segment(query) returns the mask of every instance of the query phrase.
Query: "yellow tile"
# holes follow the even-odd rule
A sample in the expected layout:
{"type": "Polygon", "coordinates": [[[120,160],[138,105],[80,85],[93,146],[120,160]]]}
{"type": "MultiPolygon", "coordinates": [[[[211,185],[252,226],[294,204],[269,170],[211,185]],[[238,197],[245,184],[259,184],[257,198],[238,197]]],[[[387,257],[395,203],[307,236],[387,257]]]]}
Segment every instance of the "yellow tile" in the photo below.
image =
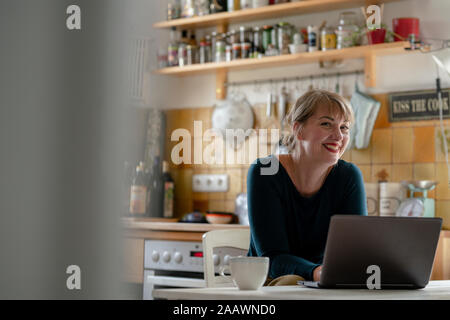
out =
{"type": "Polygon", "coordinates": [[[372,164],[391,163],[392,161],[392,129],[374,129],[371,141],[372,145],[372,164]]]}
{"type": "Polygon", "coordinates": [[[208,194],[209,193],[203,192],[192,192],[192,199],[195,201],[207,201],[209,199],[208,194]]]}
{"type": "MultiPolygon", "coordinates": [[[[445,149],[441,131],[440,126],[436,126],[438,127],[435,127],[435,146],[436,156],[435,161],[438,162],[442,162],[446,161],[445,158],[445,149]]],[[[447,136],[447,148],[450,149],[450,127],[444,127],[444,131],[446,136],[447,136]]]]}
{"type": "Polygon", "coordinates": [[[435,178],[435,164],[433,163],[415,163],[413,166],[413,178],[416,180],[434,180],[435,178]]]}
{"type": "Polygon", "coordinates": [[[352,161],[351,156],[351,151],[350,149],[346,149],[346,150],[342,156],[341,159],[345,161],[350,162],[352,161]]]}
{"type": "Polygon", "coordinates": [[[357,165],[359,169],[360,169],[363,176],[364,183],[365,182],[370,182],[372,181],[371,170],[372,165],[357,165]]]}
{"type": "Polygon", "coordinates": [[[411,164],[394,164],[392,167],[392,181],[395,182],[399,182],[403,180],[412,180],[413,178],[413,165],[411,164]]]}
{"type": "Polygon", "coordinates": [[[226,205],[226,201],[224,200],[212,200],[210,201],[209,202],[209,211],[225,211],[226,205]]]}
{"type": "Polygon", "coordinates": [[[235,211],[235,201],[233,200],[229,200],[225,201],[225,211],[228,212],[234,213],[235,211]]]}
{"type": "Polygon", "coordinates": [[[359,165],[360,164],[371,164],[371,145],[368,145],[370,146],[366,149],[352,149],[351,152],[351,156],[352,162],[359,165]]]}
{"type": "Polygon", "coordinates": [[[177,109],[175,113],[175,124],[177,128],[184,128],[188,130],[192,135],[193,131],[194,110],[195,109],[187,108],[185,109],[177,109]]]}
{"type": "Polygon", "coordinates": [[[389,107],[388,103],[387,94],[374,94],[376,95],[371,95],[374,99],[378,100],[381,104],[380,109],[378,113],[376,121],[374,125],[374,128],[386,128],[391,127],[391,123],[389,121],[389,107]]]}
{"type": "Polygon", "coordinates": [[[388,164],[390,165],[372,165],[372,174],[370,183],[371,182],[377,182],[381,180],[392,182],[392,165],[388,164]],[[382,180],[381,176],[382,177],[384,178],[382,180]]]}
{"type": "Polygon", "coordinates": [[[413,158],[414,162],[435,162],[435,140],[434,136],[435,132],[435,128],[431,126],[426,127],[414,127],[414,151],[413,158]]]}
{"type": "Polygon", "coordinates": [[[435,216],[443,219],[442,225],[442,229],[449,230],[450,230],[450,201],[438,201],[440,200],[436,201],[436,211],[435,216]]]}
{"type": "Polygon", "coordinates": [[[229,189],[227,193],[225,195],[225,199],[232,200],[236,198],[237,194],[242,192],[242,187],[241,170],[240,168],[236,169],[231,169],[227,168],[226,172],[228,176],[229,182],[229,189]]]}
{"type": "Polygon", "coordinates": [[[407,163],[412,162],[413,158],[413,128],[394,128],[392,135],[393,159],[393,163],[407,163]]]}
{"type": "Polygon", "coordinates": [[[447,164],[445,163],[437,163],[436,166],[436,181],[438,181],[438,185],[436,187],[436,199],[443,200],[450,200],[450,188],[448,182],[448,178],[447,171],[448,173],[447,164]]]}

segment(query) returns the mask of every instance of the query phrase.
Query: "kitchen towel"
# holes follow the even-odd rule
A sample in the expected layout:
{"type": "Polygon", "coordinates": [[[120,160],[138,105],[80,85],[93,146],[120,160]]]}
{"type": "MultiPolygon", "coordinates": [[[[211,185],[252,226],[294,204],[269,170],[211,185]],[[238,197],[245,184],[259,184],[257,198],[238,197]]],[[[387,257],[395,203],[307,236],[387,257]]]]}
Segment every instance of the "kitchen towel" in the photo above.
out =
{"type": "Polygon", "coordinates": [[[357,84],[355,90],[350,102],[354,112],[355,122],[350,131],[349,149],[355,148],[360,149],[364,149],[368,147],[374,124],[380,108],[380,102],[360,92],[357,84]]]}

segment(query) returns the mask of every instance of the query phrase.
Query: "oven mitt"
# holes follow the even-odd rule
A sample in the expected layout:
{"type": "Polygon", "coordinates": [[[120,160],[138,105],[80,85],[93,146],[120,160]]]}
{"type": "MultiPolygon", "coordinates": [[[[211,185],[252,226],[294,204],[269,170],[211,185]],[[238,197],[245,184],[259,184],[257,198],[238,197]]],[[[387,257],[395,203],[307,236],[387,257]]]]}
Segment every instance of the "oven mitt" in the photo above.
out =
{"type": "Polygon", "coordinates": [[[357,85],[355,91],[350,101],[354,112],[355,118],[355,123],[353,127],[350,131],[350,137],[349,148],[364,149],[368,147],[373,128],[380,108],[380,102],[364,94],[359,91],[358,87],[357,85]]]}

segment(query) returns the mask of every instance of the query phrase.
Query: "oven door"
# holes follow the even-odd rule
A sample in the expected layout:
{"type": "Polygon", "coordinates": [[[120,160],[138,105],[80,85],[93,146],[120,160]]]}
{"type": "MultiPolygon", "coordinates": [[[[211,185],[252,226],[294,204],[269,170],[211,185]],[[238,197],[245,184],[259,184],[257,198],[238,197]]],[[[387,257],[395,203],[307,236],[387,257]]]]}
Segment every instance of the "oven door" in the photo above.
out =
{"type": "Polygon", "coordinates": [[[159,288],[198,288],[205,287],[205,281],[203,277],[203,273],[193,273],[169,271],[153,270],[144,270],[143,300],[153,300],[152,291],[159,288]]]}

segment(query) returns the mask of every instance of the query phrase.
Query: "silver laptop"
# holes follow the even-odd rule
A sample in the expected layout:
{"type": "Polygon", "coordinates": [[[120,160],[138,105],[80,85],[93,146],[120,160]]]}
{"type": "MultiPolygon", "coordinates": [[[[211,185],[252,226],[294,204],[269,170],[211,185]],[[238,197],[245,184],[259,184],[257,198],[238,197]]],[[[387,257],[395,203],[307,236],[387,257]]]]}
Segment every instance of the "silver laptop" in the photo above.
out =
{"type": "Polygon", "coordinates": [[[442,222],[442,218],[383,217],[344,215],[335,215],[331,218],[320,281],[299,281],[299,284],[310,287],[323,288],[354,288],[385,289],[408,288],[412,289],[423,288],[428,284],[431,273],[442,222]]]}

